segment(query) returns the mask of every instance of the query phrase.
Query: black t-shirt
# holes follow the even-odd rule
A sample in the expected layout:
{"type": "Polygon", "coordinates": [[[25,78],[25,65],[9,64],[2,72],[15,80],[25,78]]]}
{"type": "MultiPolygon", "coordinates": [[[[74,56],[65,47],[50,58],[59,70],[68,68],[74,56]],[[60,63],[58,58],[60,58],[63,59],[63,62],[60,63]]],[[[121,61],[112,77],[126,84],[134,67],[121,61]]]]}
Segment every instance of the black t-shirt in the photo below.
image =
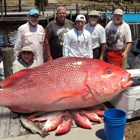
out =
{"type": "Polygon", "coordinates": [[[63,56],[62,53],[62,49],[63,45],[64,37],[66,33],[67,32],[71,29],[74,28],[74,23],[71,21],[70,20],[66,20],[65,24],[62,26],[61,26],[57,24],[56,23],[55,21],[51,21],[47,26],[48,29],[50,33],[50,42],[49,40],[51,54],[53,59],[55,59],[63,56]]]}

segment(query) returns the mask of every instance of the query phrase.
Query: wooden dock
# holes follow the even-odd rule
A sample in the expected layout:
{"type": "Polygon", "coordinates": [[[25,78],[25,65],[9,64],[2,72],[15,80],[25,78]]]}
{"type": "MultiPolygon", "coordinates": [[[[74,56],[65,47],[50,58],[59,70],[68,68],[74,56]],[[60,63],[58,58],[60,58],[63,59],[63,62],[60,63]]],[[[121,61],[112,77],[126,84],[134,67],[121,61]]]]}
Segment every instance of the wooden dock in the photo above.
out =
{"type": "MultiPolygon", "coordinates": [[[[28,19],[28,12],[9,12],[11,13],[7,13],[7,15],[4,15],[0,17],[0,22],[10,22],[23,21],[27,21],[28,19]]],[[[41,16],[39,18],[40,21],[47,20],[49,23],[49,19],[54,18],[55,20],[56,16],[56,9],[55,9],[51,11],[45,11],[40,13],[41,16]]],[[[71,17],[69,18],[72,19],[73,15],[75,18],[75,15],[80,14],[88,15],[87,14],[89,13],[89,9],[85,10],[78,10],[78,11],[70,9],[70,10],[67,11],[67,16],[71,17]]]]}
{"type": "MultiPolygon", "coordinates": [[[[24,22],[28,20],[28,17],[2,17],[4,18],[0,18],[0,22],[20,22],[24,21],[24,22]]],[[[46,19],[46,17],[41,17],[40,16],[39,21],[45,21],[46,19]]]]}
{"type": "Polygon", "coordinates": [[[24,129],[21,125],[20,120],[19,122],[19,118],[14,119],[14,118],[16,114],[13,113],[8,109],[4,107],[0,107],[0,139],[12,137],[18,137],[16,136],[26,135],[30,133],[25,130],[27,129],[24,129]]]}

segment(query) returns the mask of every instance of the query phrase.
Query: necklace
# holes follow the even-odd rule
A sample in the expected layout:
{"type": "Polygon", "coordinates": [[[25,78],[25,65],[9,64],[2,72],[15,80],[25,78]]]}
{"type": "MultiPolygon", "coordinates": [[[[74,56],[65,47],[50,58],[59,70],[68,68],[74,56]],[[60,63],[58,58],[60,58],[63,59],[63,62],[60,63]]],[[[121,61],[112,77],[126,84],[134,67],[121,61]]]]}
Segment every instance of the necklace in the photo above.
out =
{"type": "Polygon", "coordinates": [[[83,41],[79,40],[78,36],[79,34],[79,32],[75,27],[76,31],[77,39],[79,43],[82,42],[80,43],[85,43],[85,37],[83,29],[81,32],[82,32],[82,35],[84,39],[83,41]]]}

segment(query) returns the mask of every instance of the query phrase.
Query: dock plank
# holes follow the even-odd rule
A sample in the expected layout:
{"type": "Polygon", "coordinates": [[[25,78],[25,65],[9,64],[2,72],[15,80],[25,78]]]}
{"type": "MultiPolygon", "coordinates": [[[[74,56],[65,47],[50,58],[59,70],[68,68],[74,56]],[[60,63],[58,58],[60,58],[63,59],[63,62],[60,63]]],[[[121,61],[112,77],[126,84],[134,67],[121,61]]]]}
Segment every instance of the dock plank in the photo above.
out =
{"type": "MultiPolygon", "coordinates": [[[[0,18],[0,22],[14,22],[21,21],[19,22],[23,21],[27,21],[28,19],[28,17],[3,17],[5,18],[0,18]]],[[[39,21],[43,20],[43,21],[47,19],[45,17],[41,17],[40,16],[39,21]]]]}
{"type": "Polygon", "coordinates": [[[0,138],[3,138],[8,137],[9,130],[10,124],[10,110],[6,108],[3,107],[3,109],[1,113],[2,113],[1,116],[0,129],[0,138]]]}
{"type": "Polygon", "coordinates": [[[10,125],[8,137],[12,137],[19,136],[20,130],[20,124],[19,120],[18,115],[13,113],[12,111],[10,114],[10,125]],[[14,118],[15,115],[17,115],[17,118],[14,118]]]}

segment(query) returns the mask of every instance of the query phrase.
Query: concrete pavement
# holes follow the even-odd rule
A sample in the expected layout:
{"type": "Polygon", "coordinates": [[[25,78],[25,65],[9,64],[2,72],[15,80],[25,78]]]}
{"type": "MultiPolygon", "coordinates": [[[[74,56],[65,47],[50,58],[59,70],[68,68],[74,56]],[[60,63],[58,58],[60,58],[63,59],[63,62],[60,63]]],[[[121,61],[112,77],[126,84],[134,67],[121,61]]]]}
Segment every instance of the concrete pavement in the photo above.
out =
{"type": "MultiPolygon", "coordinates": [[[[104,123],[96,125],[93,125],[93,128],[90,130],[77,127],[78,128],[72,128],[71,131],[66,134],[58,136],[55,136],[55,131],[49,132],[51,134],[47,136],[46,135],[45,139],[50,140],[104,140],[104,123]]],[[[28,134],[30,135],[26,135],[15,137],[5,138],[2,140],[25,140],[23,139],[28,140],[42,140],[43,138],[37,134],[33,135],[34,134],[28,134]]]]}

